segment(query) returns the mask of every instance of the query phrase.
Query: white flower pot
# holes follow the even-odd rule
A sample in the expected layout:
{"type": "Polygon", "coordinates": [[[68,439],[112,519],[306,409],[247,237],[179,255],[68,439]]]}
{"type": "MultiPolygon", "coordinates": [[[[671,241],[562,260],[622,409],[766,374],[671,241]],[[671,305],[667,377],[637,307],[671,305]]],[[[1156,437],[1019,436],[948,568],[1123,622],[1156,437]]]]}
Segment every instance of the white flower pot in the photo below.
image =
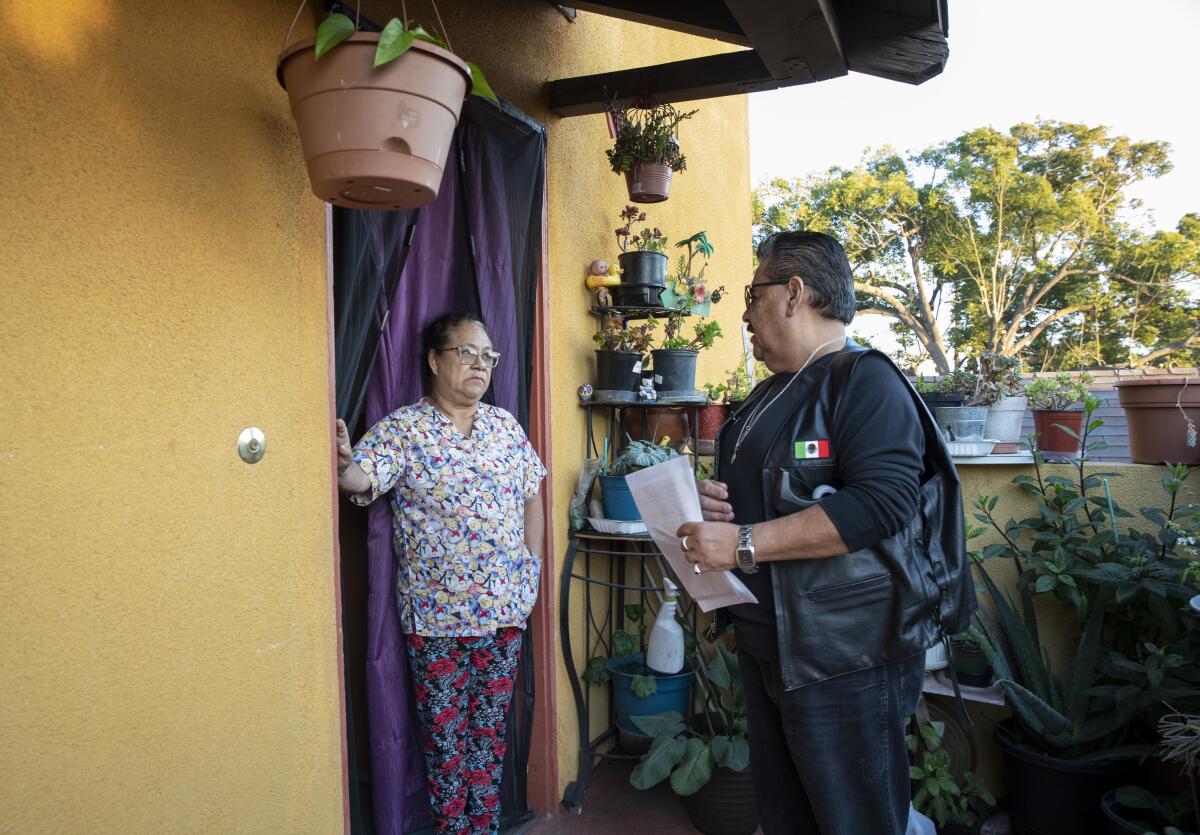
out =
{"type": "Polygon", "coordinates": [[[944,643],[940,640],[925,651],[925,671],[934,671],[944,669],[948,666],[948,659],[944,643]]]}
{"type": "Polygon", "coordinates": [[[1003,398],[988,408],[984,437],[1003,443],[1016,443],[1020,441],[1022,424],[1027,406],[1027,399],[1024,395],[1003,398]]]}

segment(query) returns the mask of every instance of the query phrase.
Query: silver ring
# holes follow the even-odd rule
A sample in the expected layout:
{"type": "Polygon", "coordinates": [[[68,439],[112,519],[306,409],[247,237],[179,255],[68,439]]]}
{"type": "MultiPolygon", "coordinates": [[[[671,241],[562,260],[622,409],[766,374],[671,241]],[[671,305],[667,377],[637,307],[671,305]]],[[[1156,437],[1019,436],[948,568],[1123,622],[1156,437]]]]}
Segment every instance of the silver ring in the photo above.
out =
{"type": "Polygon", "coordinates": [[[694,563],[693,566],[694,574],[701,575],[702,573],[701,567],[698,563],[694,563]]]}
{"type": "Polygon", "coordinates": [[[680,542],[682,550],[686,552],[690,550],[688,546],[688,535],[686,535],[681,538],[680,542]]]}

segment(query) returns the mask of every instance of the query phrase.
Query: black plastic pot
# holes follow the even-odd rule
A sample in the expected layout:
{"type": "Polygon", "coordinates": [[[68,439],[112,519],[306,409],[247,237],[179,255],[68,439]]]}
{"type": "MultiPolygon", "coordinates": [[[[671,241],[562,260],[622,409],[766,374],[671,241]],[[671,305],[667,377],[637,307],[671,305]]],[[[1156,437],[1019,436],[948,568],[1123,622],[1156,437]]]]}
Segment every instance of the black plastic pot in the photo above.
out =
{"type": "MultiPolygon", "coordinates": [[[[1107,834],[1112,835],[1141,835],[1146,832],[1158,832],[1165,828],[1166,824],[1159,815],[1144,809],[1127,809],[1116,800],[1117,791],[1115,789],[1105,794],[1101,801],[1101,810],[1107,821],[1107,834]]],[[[1162,800],[1169,800],[1169,794],[1161,792],[1153,792],[1162,800]]],[[[1184,832],[1188,831],[1188,827],[1184,826],[1184,832]]]]}
{"type": "Polygon", "coordinates": [[[695,376],[698,351],[694,349],[654,349],[652,353],[655,391],[661,396],[683,396],[692,395],[695,391],[695,376]]]}
{"type": "Polygon", "coordinates": [[[683,804],[695,828],[705,835],[751,835],[758,829],[758,814],[753,792],[753,786],[750,768],[740,772],[723,767],[714,767],[709,782],[692,795],[682,797],[683,804]]]}
{"type": "Polygon", "coordinates": [[[662,307],[660,296],[665,285],[665,279],[668,260],[664,253],[634,251],[619,254],[618,259],[621,270],[621,286],[613,288],[614,302],[618,305],[629,305],[662,307]]]}
{"type": "Polygon", "coordinates": [[[979,645],[969,638],[956,638],[952,640],[954,669],[960,683],[965,685],[979,687],[988,687],[993,681],[993,671],[991,666],[979,645]]]}
{"type": "Polygon", "coordinates": [[[1132,769],[1131,763],[1123,761],[1082,762],[1045,755],[1019,745],[1010,739],[1004,726],[997,726],[993,736],[1005,758],[1013,831],[1019,835],[1095,835],[1104,831],[1105,817],[1101,809],[1101,799],[1107,792],[1128,782],[1132,769]]]}
{"type": "Polygon", "coordinates": [[[961,407],[966,399],[966,394],[922,393],[919,395],[931,411],[935,408],[940,407],[961,407]]]}
{"type": "Polygon", "coordinates": [[[633,402],[637,400],[637,393],[641,380],[641,374],[638,365],[642,360],[642,355],[636,352],[602,350],[595,350],[597,371],[595,390],[596,397],[601,400],[633,402]]]}

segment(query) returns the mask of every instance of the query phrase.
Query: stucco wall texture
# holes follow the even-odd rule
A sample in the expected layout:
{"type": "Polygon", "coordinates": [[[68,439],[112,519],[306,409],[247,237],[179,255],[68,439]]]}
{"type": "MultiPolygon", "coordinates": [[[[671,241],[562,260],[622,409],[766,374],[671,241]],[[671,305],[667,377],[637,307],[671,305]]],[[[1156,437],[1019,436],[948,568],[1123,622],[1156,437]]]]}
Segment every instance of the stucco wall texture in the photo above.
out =
{"type": "MultiPolygon", "coordinates": [[[[343,827],[329,431],[328,316],[323,206],[310,194],[285,96],[274,81],[274,57],[295,8],[293,2],[164,4],[140,0],[82,0],[64,5],[11,0],[0,6],[0,143],[7,155],[0,176],[8,198],[0,215],[5,254],[0,300],[9,314],[0,365],[7,389],[0,411],[6,437],[0,452],[0,544],[3,548],[0,672],[6,710],[0,722],[0,831],[28,833],[245,832],[330,833],[343,827]],[[234,454],[235,437],[250,424],[264,429],[269,447],[262,463],[246,466],[234,454]]],[[[726,51],[722,44],[580,13],[575,23],[537,0],[504,0],[487,4],[439,3],[456,51],[484,66],[495,89],[548,127],[549,270],[555,542],[545,600],[551,604],[567,539],[566,508],[583,450],[583,423],[574,388],[593,376],[590,299],[581,281],[593,257],[615,258],[615,217],[626,201],[623,180],[609,170],[603,152],[609,141],[602,116],[559,119],[546,111],[546,80],[726,51]]],[[[718,249],[707,276],[732,291],[716,315],[731,336],[700,360],[701,380],[713,380],[739,356],[737,288],[751,273],[747,106],[741,97],[708,101],[681,132],[690,167],[650,218],[676,240],[705,228],[718,249]]],[[[574,715],[557,648],[559,793],[575,772],[574,715]]],[[[363,3],[363,13],[381,21],[395,13],[394,4],[363,3]]],[[[306,12],[295,36],[312,31],[306,12]]]]}
{"type": "Polygon", "coordinates": [[[323,207],[310,194],[287,104],[273,77],[274,55],[294,8],[290,3],[160,3],[149,0],[82,0],[50,4],[11,0],[0,5],[0,170],[3,310],[0,475],[0,693],[0,833],[329,833],[341,830],[343,815],[331,500],[332,480],[323,207]],[[236,438],[250,424],[266,432],[266,458],[250,467],[235,454],[236,438]]]}

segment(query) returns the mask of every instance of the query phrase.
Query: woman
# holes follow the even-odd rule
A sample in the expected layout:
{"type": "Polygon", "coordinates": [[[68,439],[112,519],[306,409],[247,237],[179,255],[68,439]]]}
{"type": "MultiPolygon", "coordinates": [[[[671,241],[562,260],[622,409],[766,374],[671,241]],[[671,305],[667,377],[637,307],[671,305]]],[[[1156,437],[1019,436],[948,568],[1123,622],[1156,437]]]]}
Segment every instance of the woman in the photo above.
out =
{"type": "Polygon", "coordinates": [[[513,415],[481,402],[499,358],[482,323],[467,314],[447,314],[433,321],[421,334],[430,394],[417,403],[397,409],[371,428],[351,451],[345,422],[337,420],[339,486],[355,504],[366,505],[390,491],[394,522],[394,548],[398,556],[397,601],[415,693],[432,808],[439,832],[497,833],[499,829],[499,784],[505,748],[505,721],[524,628],[537,594],[544,520],[538,493],[545,469],[513,415]]]}

